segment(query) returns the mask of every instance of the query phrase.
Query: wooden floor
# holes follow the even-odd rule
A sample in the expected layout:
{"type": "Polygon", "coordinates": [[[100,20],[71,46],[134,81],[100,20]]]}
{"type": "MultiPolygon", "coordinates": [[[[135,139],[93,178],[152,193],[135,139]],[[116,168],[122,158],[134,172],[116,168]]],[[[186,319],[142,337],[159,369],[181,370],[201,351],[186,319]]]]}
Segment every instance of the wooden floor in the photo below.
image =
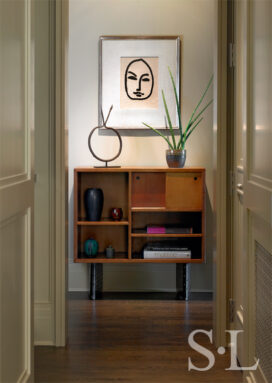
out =
{"type": "Polygon", "coordinates": [[[205,383],[242,383],[242,376],[240,372],[224,371],[229,365],[229,356],[217,354],[215,349],[209,342],[205,335],[196,337],[197,341],[215,354],[215,365],[211,370],[206,372],[188,371],[188,357],[191,357],[194,364],[199,367],[204,367],[209,362],[206,358],[190,348],[187,341],[189,333],[195,329],[200,329],[210,330],[212,326],[212,302],[202,302],[194,301],[186,303],[181,301],[119,300],[103,300],[91,301],[84,299],[70,299],[69,304],[70,309],[69,330],[69,343],[66,348],[40,347],[35,348],[35,382],[123,382],[146,383],[205,383]]]}

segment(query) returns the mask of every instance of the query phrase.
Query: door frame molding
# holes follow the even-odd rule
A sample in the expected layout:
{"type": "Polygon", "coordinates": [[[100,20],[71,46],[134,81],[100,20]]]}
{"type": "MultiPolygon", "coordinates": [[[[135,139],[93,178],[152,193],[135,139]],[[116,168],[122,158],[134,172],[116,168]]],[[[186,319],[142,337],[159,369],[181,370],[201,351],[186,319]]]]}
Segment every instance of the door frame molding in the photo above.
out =
{"type": "MultiPolygon", "coordinates": [[[[214,101],[213,149],[214,177],[214,222],[213,226],[214,238],[214,285],[215,289],[214,312],[214,338],[216,346],[226,346],[227,340],[225,331],[227,327],[227,302],[228,298],[227,283],[227,270],[228,214],[227,207],[229,175],[227,140],[228,134],[227,116],[228,98],[227,92],[228,72],[228,5],[225,0],[215,0],[216,34],[214,61],[215,59],[214,101]]],[[[55,198],[56,204],[55,221],[57,231],[55,249],[55,277],[56,297],[55,301],[56,333],[56,346],[65,346],[67,337],[67,276],[68,230],[68,153],[67,98],[67,75],[68,17],[69,6],[67,0],[58,0],[56,4],[56,111],[55,115],[56,121],[56,144],[55,148],[56,160],[56,193],[55,198]]]]}
{"type": "Polygon", "coordinates": [[[68,19],[69,3],[65,0],[59,0],[55,2],[56,12],[56,35],[55,58],[55,155],[55,226],[56,230],[55,253],[55,346],[65,346],[67,338],[67,265],[68,243],[68,157],[68,148],[67,144],[68,140],[67,113],[67,68],[68,56],[67,52],[68,44],[68,19]]]}
{"type": "Polygon", "coordinates": [[[216,9],[216,37],[214,58],[215,62],[214,101],[214,125],[213,144],[214,181],[214,225],[213,229],[214,235],[214,289],[215,293],[214,306],[214,340],[217,347],[222,346],[226,346],[227,342],[226,332],[227,326],[227,303],[228,299],[227,282],[227,268],[228,264],[227,260],[228,226],[228,212],[227,208],[229,179],[228,174],[228,126],[227,122],[228,96],[227,86],[228,82],[228,2],[221,0],[215,1],[216,9]]]}

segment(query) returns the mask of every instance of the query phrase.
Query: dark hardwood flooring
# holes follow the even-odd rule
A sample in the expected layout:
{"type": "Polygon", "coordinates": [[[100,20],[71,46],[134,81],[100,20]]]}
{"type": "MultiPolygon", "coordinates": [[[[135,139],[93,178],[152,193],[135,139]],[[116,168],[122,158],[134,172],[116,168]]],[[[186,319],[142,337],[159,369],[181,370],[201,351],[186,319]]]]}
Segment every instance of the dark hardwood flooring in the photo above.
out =
{"type": "Polygon", "coordinates": [[[195,339],[215,354],[215,366],[208,372],[188,371],[188,357],[191,357],[194,364],[199,367],[205,367],[208,362],[206,358],[190,348],[187,341],[189,333],[193,330],[200,328],[209,331],[212,327],[212,301],[195,301],[187,302],[172,300],[103,300],[91,301],[77,296],[69,300],[69,343],[66,348],[42,347],[35,347],[35,382],[117,382],[150,383],[221,383],[242,383],[242,376],[240,372],[224,371],[229,365],[229,354],[219,355],[206,336],[199,334],[195,339]]]}

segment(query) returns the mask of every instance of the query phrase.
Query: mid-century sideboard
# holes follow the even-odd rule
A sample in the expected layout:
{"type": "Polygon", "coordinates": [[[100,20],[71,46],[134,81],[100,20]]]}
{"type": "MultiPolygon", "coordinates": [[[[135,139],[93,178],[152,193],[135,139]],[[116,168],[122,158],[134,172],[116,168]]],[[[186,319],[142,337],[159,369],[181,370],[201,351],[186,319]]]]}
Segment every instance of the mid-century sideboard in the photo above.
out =
{"type": "Polygon", "coordinates": [[[102,280],[101,275],[104,263],[176,263],[178,274],[183,274],[183,297],[188,300],[189,288],[189,265],[193,263],[200,263],[204,261],[205,254],[205,168],[184,168],[180,169],[148,167],[134,168],[95,168],[74,168],[74,262],[91,264],[91,297],[95,299],[97,287],[102,280]],[[145,243],[155,241],[166,241],[174,238],[183,246],[191,249],[191,259],[143,259],[142,254],[145,243]],[[84,193],[87,188],[102,188],[104,196],[104,202],[101,220],[97,221],[87,221],[84,203],[84,193]],[[193,228],[191,234],[148,234],[145,229],[148,224],[157,225],[180,225],[193,228]],[[99,251],[95,258],[88,258],[84,252],[84,242],[90,237],[96,239],[99,245],[99,251]],[[113,207],[123,208],[123,219],[117,222],[110,218],[110,212],[113,207]],[[111,260],[105,257],[105,248],[111,244],[115,250],[115,256],[111,260]]]}

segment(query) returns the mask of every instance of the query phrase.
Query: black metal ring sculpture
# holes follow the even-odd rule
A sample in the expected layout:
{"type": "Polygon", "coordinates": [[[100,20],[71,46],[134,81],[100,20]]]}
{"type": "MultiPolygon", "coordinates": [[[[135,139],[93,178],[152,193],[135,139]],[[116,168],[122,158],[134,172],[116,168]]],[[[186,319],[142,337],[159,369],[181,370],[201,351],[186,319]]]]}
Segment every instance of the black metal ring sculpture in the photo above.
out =
{"type": "MultiPolygon", "coordinates": [[[[95,127],[90,133],[88,139],[88,143],[89,149],[91,153],[96,159],[100,161],[105,162],[105,166],[101,166],[104,167],[108,167],[108,162],[110,162],[114,160],[120,156],[122,149],[122,141],[121,137],[119,133],[116,129],[109,127],[106,126],[108,120],[111,112],[113,108],[113,105],[112,105],[108,113],[106,120],[104,120],[104,117],[102,109],[101,112],[103,125],[101,126],[95,127]],[[97,156],[94,152],[91,146],[91,139],[94,132],[98,129],[102,129],[103,128],[113,131],[117,136],[118,137],[120,146],[117,154],[113,157],[109,159],[103,159],[97,156]]],[[[114,167],[120,167],[118,166],[111,166],[114,167]]]]}

